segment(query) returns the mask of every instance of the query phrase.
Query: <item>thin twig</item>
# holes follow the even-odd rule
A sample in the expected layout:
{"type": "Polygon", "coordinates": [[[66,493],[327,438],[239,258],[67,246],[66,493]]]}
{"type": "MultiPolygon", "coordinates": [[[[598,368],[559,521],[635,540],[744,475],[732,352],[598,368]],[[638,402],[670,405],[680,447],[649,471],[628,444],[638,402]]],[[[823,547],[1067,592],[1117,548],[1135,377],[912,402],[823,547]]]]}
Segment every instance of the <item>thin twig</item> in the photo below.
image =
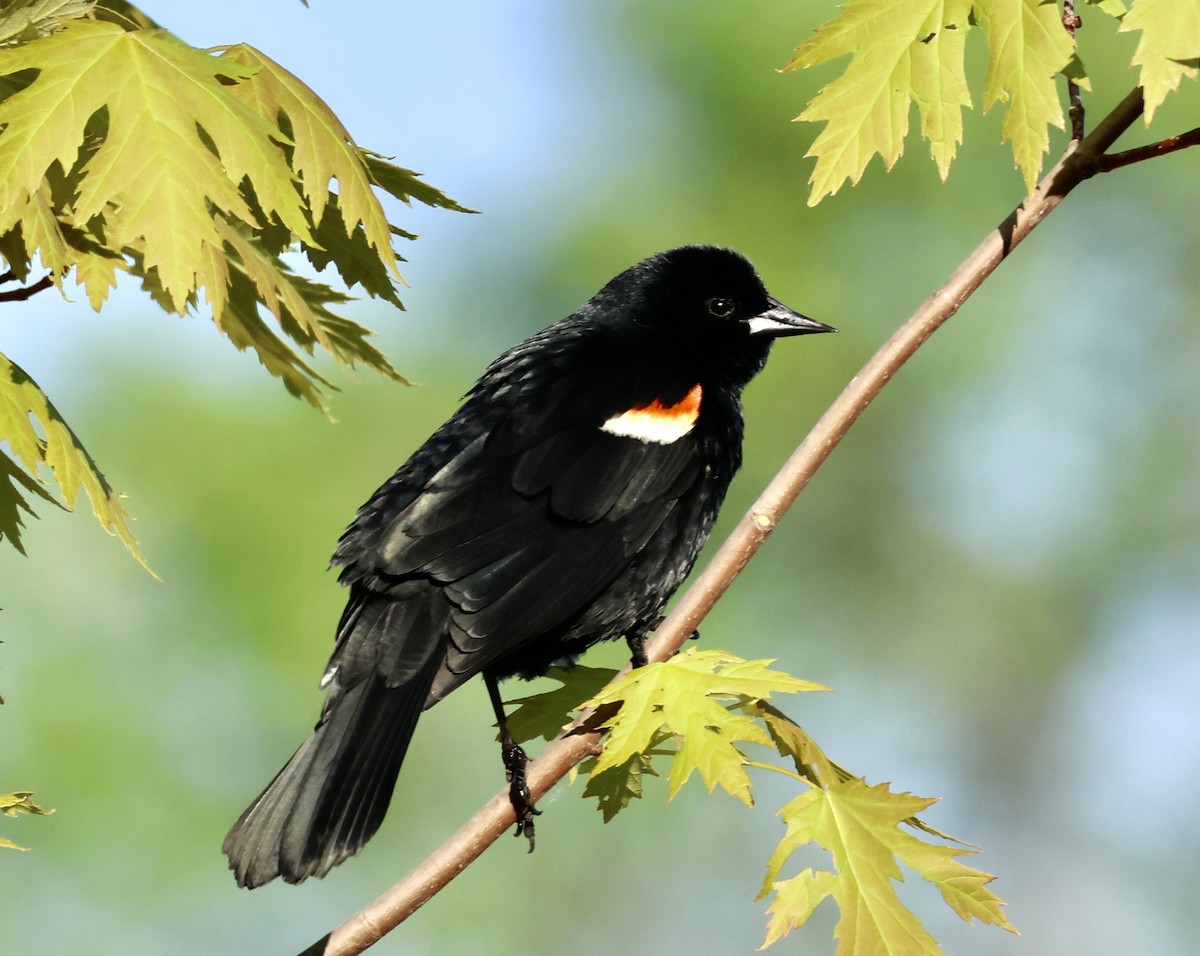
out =
{"type": "MultiPolygon", "coordinates": [[[[1069,108],[1068,112],[1071,124],[1071,138],[1073,142],[1081,141],[1085,134],[1085,113],[1080,89],[1077,83],[1068,76],[1067,85],[1069,108]]],[[[1061,22],[1074,43],[1077,30],[1082,27],[1082,20],[1076,12],[1073,0],[1064,0],[1061,22]]]]}
{"type": "MultiPolygon", "coordinates": [[[[54,281],[52,276],[47,275],[30,285],[0,292],[0,302],[27,300],[35,294],[53,286],[54,281]]],[[[11,271],[0,278],[0,281],[8,281],[13,277],[11,271]]]]}
{"type": "MultiPolygon", "coordinates": [[[[1097,160],[1143,111],[1140,88],[1129,95],[1043,178],[1036,191],[1003,221],[860,370],[817,423],[645,645],[648,660],[666,660],[679,649],[775,527],[780,518],[861,413],[913,353],[942,325],[1035,227],[1079,184],[1097,172],[1097,160]]],[[[364,951],[427,902],[516,822],[507,788],[500,791],[420,866],[373,903],[305,951],[300,956],[353,956],[364,951]]],[[[539,798],[579,762],[598,751],[601,734],[593,713],[585,713],[528,765],[528,785],[533,798],[539,798]]]]}
{"type": "Polygon", "coordinates": [[[1189,147],[1200,145],[1200,126],[1184,133],[1153,143],[1116,153],[1102,155],[1099,160],[1098,171],[1107,172],[1124,166],[1154,158],[1189,147]]]}

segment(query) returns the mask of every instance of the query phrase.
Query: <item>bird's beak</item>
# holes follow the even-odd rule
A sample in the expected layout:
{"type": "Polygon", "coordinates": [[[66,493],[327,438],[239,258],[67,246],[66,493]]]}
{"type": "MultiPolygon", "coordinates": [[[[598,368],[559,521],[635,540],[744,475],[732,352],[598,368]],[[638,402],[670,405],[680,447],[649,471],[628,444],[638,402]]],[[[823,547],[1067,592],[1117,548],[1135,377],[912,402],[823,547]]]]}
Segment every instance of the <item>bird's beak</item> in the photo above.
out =
{"type": "Polygon", "coordinates": [[[796,312],[772,297],[768,297],[769,308],[764,311],[745,320],[751,336],[778,337],[829,332],[836,332],[837,329],[796,312]]]}

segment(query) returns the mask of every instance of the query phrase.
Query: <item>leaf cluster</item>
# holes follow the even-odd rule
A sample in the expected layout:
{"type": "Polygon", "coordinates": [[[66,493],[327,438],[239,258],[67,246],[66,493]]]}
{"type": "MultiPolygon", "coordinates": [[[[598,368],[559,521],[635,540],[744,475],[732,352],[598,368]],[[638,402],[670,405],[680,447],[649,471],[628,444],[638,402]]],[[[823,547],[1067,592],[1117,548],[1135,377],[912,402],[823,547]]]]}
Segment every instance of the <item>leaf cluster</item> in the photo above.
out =
{"type": "MultiPolygon", "coordinates": [[[[839,953],[873,952],[933,954],[941,949],[895,892],[895,883],[903,880],[902,866],[937,887],[947,905],[968,923],[975,919],[1016,932],[1003,914],[1003,902],[986,887],[994,877],[960,860],[977,850],[928,826],[917,817],[936,800],[893,791],[887,784],[872,785],[835,764],[801,727],[769,702],[772,695],[827,689],[771,668],[770,660],[745,660],[725,651],[688,649],[669,660],[635,669],[592,695],[579,709],[596,708],[609,732],[599,756],[590,761],[585,797],[595,797],[606,822],[642,794],[645,774],[657,775],[655,760],[669,759],[668,794],[671,798],[696,773],[711,794],[718,786],[747,806],[754,805],[751,770],[773,772],[791,778],[802,791],[777,811],[787,830],[767,862],[759,899],[772,896],[764,949],[806,921],[825,899],[833,899],[841,914],[835,930],[839,953]],[[830,867],[783,875],[796,849],[813,843],[829,853],[830,867]],[[746,753],[750,745],[774,752],[784,763],[755,760],[746,753]]],[[[579,689],[568,672],[554,673],[564,686],[544,696],[522,698],[511,728],[519,740],[550,733],[555,712],[561,725],[561,704],[579,689]]],[[[582,684],[594,685],[607,672],[583,668],[582,684]]]]}
{"type": "MultiPolygon", "coordinates": [[[[248,349],[293,394],[323,409],[322,390],[332,386],[307,359],[319,348],[345,366],[362,365],[395,380],[404,380],[369,339],[371,332],[336,311],[351,298],[346,292],[295,273],[283,256],[297,252],[318,273],[332,266],[345,287],[403,308],[396,290],[400,275],[394,239],[415,237],[387,220],[378,193],[453,210],[467,211],[413,173],[358,145],[325,103],[293,74],[254,48],[239,44],[206,51],[190,47],[123,2],[106,7],[78,0],[13,0],[0,13],[0,254],[7,266],[0,282],[21,284],[0,299],[25,298],[39,287],[32,274],[40,266],[62,292],[69,277],[98,311],[122,274],[132,278],[165,311],[181,315],[206,308],[218,329],[239,349],[248,349]]],[[[13,455],[0,457],[0,534],[18,546],[22,514],[32,513],[25,494],[44,498],[41,469],[54,475],[68,508],[82,485],[102,522],[137,552],[116,495],[33,379],[6,359],[0,365],[0,439],[7,441],[13,455]]]]}
{"type": "MultiPolygon", "coordinates": [[[[941,177],[945,179],[963,137],[963,110],[973,106],[965,65],[966,39],[975,27],[987,37],[987,61],[982,94],[983,110],[1006,103],[1002,131],[1029,193],[1033,190],[1049,146],[1049,127],[1064,128],[1064,113],[1056,78],[1061,75],[1088,89],[1087,73],[1077,52],[1077,37],[1064,28],[1059,4],[1032,0],[848,0],[839,16],[818,28],[782,69],[792,72],[849,56],[844,72],[820,90],[797,119],[824,124],[807,154],[817,160],[810,181],[810,206],[837,191],[846,180],[856,184],[876,154],[889,170],[902,154],[912,106],[917,105],[921,130],[941,177]]],[[[1195,78],[1200,70],[1200,6],[1156,0],[1092,0],[1123,32],[1141,31],[1133,59],[1145,97],[1147,124],[1162,101],[1187,77],[1195,78]]]]}

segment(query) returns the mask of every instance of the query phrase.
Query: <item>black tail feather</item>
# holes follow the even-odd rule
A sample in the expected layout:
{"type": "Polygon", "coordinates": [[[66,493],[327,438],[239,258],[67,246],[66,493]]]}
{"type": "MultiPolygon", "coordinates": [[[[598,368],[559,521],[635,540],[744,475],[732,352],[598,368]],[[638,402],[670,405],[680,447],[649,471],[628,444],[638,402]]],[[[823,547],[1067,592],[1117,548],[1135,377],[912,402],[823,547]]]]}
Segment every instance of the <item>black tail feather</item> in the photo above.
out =
{"type": "Polygon", "coordinates": [[[222,847],[240,886],[253,888],[280,876],[288,883],[298,883],[310,876],[323,877],[332,867],[360,851],[382,823],[395,783],[436,669],[437,660],[430,660],[409,682],[394,688],[372,675],[347,689],[333,687],[321,721],[276,777],[240,817],[226,837],[222,847]]]}

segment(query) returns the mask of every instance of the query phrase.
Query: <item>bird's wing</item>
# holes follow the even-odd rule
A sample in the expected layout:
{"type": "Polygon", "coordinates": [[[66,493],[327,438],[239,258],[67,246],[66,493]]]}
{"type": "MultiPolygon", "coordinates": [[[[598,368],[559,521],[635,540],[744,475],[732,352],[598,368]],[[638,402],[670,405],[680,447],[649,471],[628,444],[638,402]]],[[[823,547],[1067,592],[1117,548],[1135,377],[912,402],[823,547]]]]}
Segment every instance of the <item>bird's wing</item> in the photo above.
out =
{"type": "MultiPolygon", "coordinates": [[[[620,575],[704,473],[700,443],[689,435],[670,443],[646,442],[603,432],[596,423],[563,416],[570,424],[534,437],[518,424],[499,423],[465,444],[419,484],[399,482],[397,502],[375,501],[370,551],[356,555],[351,569],[354,586],[331,667],[357,663],[353,670],[375,669],[391,684],[403,683],[435,653],[446,653],[445,666],[454,679],[437,682],[438,696],[533,639],[567,625],[620,575]],[[440,592],[443,600],[431,600],[428,591],[440,592]]],[[[339,674],[343,686],[350,673],[339,674]]]]}

